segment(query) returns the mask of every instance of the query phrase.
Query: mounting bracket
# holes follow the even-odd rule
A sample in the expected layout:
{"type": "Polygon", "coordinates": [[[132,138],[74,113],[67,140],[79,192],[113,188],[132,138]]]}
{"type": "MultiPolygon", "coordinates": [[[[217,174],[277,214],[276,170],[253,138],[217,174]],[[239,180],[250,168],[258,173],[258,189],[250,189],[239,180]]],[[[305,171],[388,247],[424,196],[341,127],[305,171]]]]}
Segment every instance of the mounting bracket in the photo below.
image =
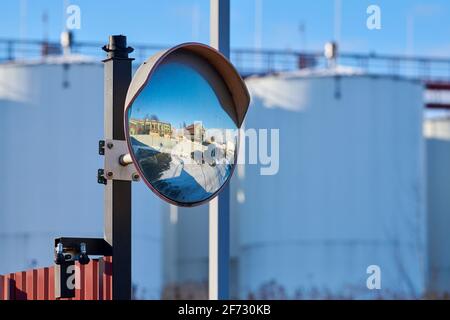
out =
{"type": "Polygon", "coordinates": [[[138,173],[134,164],[130,164],[125,166],[120,163],[120,158],[121,156],[129,153],[127,143],[125,140],[117,140],[107,139],[99,142],[99,153],[105,156],[103,176],[106,180],[138,181],[139,181],[140,177],[138,173]]]}
{"type": "Polygon", "coordinates": [[[88,256],[112,256],[112,246],[102,238],[79,238],[62,237],[54,239],[55,256],[54,271],[55,295],[56,299],[63,298],[71,298],[75,297],[75,262],[78,260],[80,264],[87,264],[90,260],[88,256]]]}

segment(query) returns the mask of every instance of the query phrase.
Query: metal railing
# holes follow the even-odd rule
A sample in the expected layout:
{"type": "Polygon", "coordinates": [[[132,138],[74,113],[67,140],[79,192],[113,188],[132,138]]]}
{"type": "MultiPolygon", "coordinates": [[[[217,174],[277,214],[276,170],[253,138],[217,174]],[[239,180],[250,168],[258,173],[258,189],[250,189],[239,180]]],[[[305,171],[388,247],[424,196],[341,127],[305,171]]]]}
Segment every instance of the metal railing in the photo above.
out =
{"type": "MultiPolygon", "coordinates": [[[[422,57],[399,55],[391,55],[370,53],[366,54],[341,52],[338,58],[338,64],[356,68],[369,73],[381,74],[404,77],[426,81],[441,82],[450,82],[450,58],[422,57]]],[[[261,50],[237,48],[231,50],[231,59],[243,76],[254,74],[263,74],[293,70],[309,67],[326,67],[327,61],[321,52],[304,52],[288,50],[261,50]]],[[[38,59],[49,54],[61,54],[63,50],[58,42],[34,40],[0,39],[0,62],[13,61],[32,58],[38,59]]],[[[100,49],[104,43],[96,42],[86,42],[81,41],[73,43],[72,52],[85,55],[96,57],[100,60],[105,56],[100,49]]],[[[170,47],[167,45],[132,44],[135,50],[132,55],[137,63],[141,63],[149,56],[158,51],[170,47]]]]}

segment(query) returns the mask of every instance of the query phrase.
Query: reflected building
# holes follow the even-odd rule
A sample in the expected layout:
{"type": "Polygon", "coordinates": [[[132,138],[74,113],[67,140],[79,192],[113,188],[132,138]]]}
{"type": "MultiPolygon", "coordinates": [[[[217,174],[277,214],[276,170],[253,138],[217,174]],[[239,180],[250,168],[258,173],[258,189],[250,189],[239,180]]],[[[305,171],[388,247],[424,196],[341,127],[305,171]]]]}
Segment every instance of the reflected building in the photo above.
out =
{"type": "Polygon", "coordinates": [[[202,122],[194,122],[193,124],[189,125],[185,128],[187,132],[188,133],[189,133],[191,141],[196,142],[202,142],[204,141],[205,133],[205,129],[202,124],[202,122]]]}
{"type": "Polygon", "coordinates": [[[172,134],[172,127],[170,123],[162,122],[158,120],[154,119],[131,119],[129,126],[130,134],[137,135],[150,135],[170,138],[172,134]]]}

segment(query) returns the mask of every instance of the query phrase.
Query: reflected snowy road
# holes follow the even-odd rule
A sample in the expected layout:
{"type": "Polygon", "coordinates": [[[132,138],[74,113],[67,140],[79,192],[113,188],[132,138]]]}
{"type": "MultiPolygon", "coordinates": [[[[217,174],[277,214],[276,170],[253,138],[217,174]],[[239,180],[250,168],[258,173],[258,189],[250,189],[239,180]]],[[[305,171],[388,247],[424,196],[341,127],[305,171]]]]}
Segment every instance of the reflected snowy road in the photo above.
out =
{"type": "Polygon", "coordinates": [[[194,202],[209,196],[218,190],[225,182],[231,171],[231,166],[227,160],[207,162],[202,155],[206,152],[207,148],[201,144],[189,141],[182,143],[177,143],[169,139],[158,138],[146,136],[135,136],[132,141],[134,151],[139,163],[143,167],[150,167],[156,170],[148,170],[148,172],[158,172],[159,174],[155,176],[145,176],[154,187],[160,190],[162,194],[177,201],[194,202]],[[194,151],[200,154],[199,158],[193,157],[194,151]]]}

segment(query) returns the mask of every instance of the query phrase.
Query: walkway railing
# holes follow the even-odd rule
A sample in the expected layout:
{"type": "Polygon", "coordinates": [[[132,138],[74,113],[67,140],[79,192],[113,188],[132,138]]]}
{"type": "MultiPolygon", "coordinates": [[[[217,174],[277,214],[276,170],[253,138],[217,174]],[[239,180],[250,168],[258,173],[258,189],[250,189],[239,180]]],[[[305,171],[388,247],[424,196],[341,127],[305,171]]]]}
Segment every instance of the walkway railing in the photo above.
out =
{"type": "MultiPolygon", "coordinates": [[[[399,76],[428,81],[450,82],[450,58],[422,57],[399,55],[391,55],[371,53],[367,54],[341,52],[337,63],[356,68],[372,73],[399,76]]],[[[327,62],[322,52],[304,52],[289,50],[260,50],[240,48],[234,48],[231,53],[231,60],[243,75],[260,74],[292,70],[314,66],[325,66],[327,62]]],[[[58,42],[34,40],[0,39],[0,62],[11,61],[29,58],[38,58],[48,54],[61,54],[62,48],[58,42]]],[[[86,42],[80,41],[73,44],[72,52],[97,57],[101,60],[104,56],[100,49],[104,43],[96,42],[86,42]]],[[[170,46],[164,45],[133,44],[135,50],[133,56],[139,64],[152,54],[170,46]]]]}

